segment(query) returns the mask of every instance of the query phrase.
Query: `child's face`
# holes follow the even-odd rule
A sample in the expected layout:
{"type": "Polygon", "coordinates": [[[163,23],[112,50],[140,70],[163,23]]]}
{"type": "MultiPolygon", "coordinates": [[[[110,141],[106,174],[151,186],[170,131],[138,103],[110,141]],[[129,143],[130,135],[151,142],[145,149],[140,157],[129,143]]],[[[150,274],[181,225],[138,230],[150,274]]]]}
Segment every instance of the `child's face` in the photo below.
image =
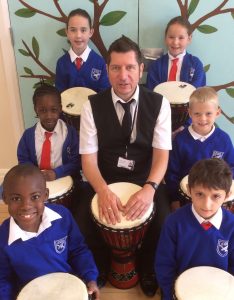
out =
{"type": "Polygon", "coordinates": [[[170,54],[174,57],[175,57],[184,52],[184,51],[190,43],[192,38],[192,36],[190,35],[188,35],[187,28],[179,24],[172,24],[168,29],[167,33],[165,37],[165,43],[167,47],[170,54]]]}
{"type": "Polygon", "coordinates": [[[46,187],[42,177],[37,174],[33,174],[33,175],[13,177],[10,178],[4,187],[3,196],[3,200],[8,206],[9,214],[13,217],[15,221],[21,229],[30,232],[37,232],[39,227],[44,209],[44,203],[48,198],[49,191],[46,187]]]}
{"type": "Polygon", "coordinates": [[[216,119],[220,114],[221,113],[219,108],[213,103],[209,102],[204,102],[206,103],[193,103],[189,109],[189,114],[192,120],[192,127],[195,132],[203,136],[207,135],[210,131],[211,131],[216,119]]]}
{"type": "Polygon", "coordinates": [[[93,29],[90,28],[88,19],[82,16],[77,15],[72,17],[71,17],[69,21],[67,31],[66,29],[67,37],[71,44],[73,50],[77,55],[81,55],[84,51],[86,48],[89,41],[89,40],[93,34],[93,29]]]}
{"type": "Polygon", "coordinates": [[[49,131],[53,131],[56,125],[61,113],[62,108],[60,103],[56,96],[52,95],[47,95],[40,97],[40,99],[37,99],[36,104],[34,108],[36,113],[40,120],[42,126],[45,130],[49,131]]]}
{"type": "Polygon", "coordinates": [[[193,205],[195,210],[199,215],[205,219],[208,219],[215,215],[218,209],[221,207],[225,200],[228,196],[224,190],[218,190],[211,188],[209,189],[205,187],[200,185],[197,185],[191,188],[190,193],[192,200],[193,205]]]}

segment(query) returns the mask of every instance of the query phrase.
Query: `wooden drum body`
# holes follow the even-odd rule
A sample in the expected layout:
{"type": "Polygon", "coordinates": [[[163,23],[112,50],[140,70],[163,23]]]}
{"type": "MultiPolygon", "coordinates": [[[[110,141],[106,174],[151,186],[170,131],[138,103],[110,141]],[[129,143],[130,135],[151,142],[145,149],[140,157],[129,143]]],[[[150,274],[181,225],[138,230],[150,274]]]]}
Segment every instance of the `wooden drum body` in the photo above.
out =
{"type": "Polygon", "coordinates": [[[204,266],[200,266],[189,269],[182,273],[177,279],[175,283],[175,294],[177,300],[234,300],[234,278],[231,274],[227,272],[217,268],[204,266]]]}
{"type": "MultiPolygon", "coordinates": [[[[188,179],[188,175],[187,175],[181,180],[180,185],[180,189],[179,189],[181,197],[180,201],[181,205],[184,205],[190,202],[191,200],[190,195],[189,197],[187,189],[188,179]]],[[[233,179],[232,184],[229,197],[226,200],[223,204],[222,206],[228,210],[230,210],[230,212],[234,213],[234,181],[233,179]]]]}
{"type": "MultiPolygon", "coordinates": [[[[91,208],[94,221],[98,227],[105,241],[110,248],[112,253],[111,268],[108,278],[111,284],[116,287],[122,289],[127,289],[136,285],[139,278],[136,270],[135,261],[135,252],[141,245],[145,233],[152,218],[154,213],[153,208],[153,203],[143,217],[134,221],[128,220],[123,216],[121,214],[121,222],[114,225],[106,223],[105,219],[99,221],[97,196],[96,194],[92,200],[91,208]]],[[[122,182],[111,184],[108,186],[120,199],[123,205],[126,204],[131,195],[135,193],[141,189],[141,187],[132,183],[122,182]]]]}
{"type": "Polygon", "coordinates": [[[189,116],[188,113],[188,108],[189,98],[192,93],[196,88],[190,84],[184,82],[178,81],[170,81],[159,84],[155,87],[154,91],[162,95],[168,99],[170,103],[171,109],[172,127],[172,131],[174,131],[179,128],[179,127],[184,125],[189,116]]]}
{"type": "Polygon", "coordinates": [[[48,203],[51,203],[62,204],[68,208],[72,207],[71,206],[72,194],[74,188],[73,184],[73,180],[71,176],[67,176],[52,181],[48,181],[47,180],[46,185],[49,190],[49,194],[48,203]]]}
{"type": "Polygon", "coordinates": [[[80,116],[82,108],[84,102],[88,100],[88,96],[95,94],[96,94],[96,92],[88,88],[82,87],[76,87],[65,90],[61,95],[62,103],[62,110],[63,116],[67,124],[74,126],[79,132],[80,126],[80,116]]]}
{"type": "Polygon", "coordinates": [[[81,280],[75,276],[67,273],[51,273],[46,275],[38,277],[31,281],[22,289],[17,298],[17,300],[88,300],[88,295],[85,284],[81,280]]]}

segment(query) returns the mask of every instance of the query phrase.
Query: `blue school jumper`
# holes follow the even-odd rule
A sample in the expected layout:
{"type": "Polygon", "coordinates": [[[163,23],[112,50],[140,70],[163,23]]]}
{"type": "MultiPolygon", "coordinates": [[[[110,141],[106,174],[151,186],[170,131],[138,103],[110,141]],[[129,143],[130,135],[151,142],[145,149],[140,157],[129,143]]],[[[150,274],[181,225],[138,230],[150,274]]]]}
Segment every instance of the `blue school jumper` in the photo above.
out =
{"type": "MultiPolygon", "coordinates": [[[[188,53],[186,53],[183,59],[181,68],[180,77],[180,81],[186,82],[192,85],[197,88],[197,87],[201,87],[206,85],[206,75],[201,61],[196,57],[188,53]]],[[[168,54],[164,54],[164,55],[152,63],[150,66],[147,77],[146,86],[147,87],[152,90],[159,84],[167,81],[168,77],[168,68],[169,58],[168,54]]]]}
{"type": "Polygon", "coordinates": [[[223,218],[219,230],[212,226],[209,230],[204,230],[195,217],[191,208],[191,204],[188,204],[169,216],[166,220],[163,227],[158,245],[155,263],[155,270],[158,282],[163,294],[163,300],[170,300],[174,299],[173,296],[174,281],[182,272],[190,268],[200,266],[212,266],[223,270],[229,272],[234,276],[234,215],[225,209],[222,209],[223,218]]]}
{"type": "Polygon", "coordinates": [[[0,228],[0,300],[15,300],[17,291],[30,281],[37,277],[54,272],[61,272],[70,273],[79,277],[87,283],[93,280],[96,281],[98,273],[92,254],[85,243],[84,238],[81,233],[70,212],[63,205],[48,204],[47,207],[58,213],[62,217],[51,222],[51,226],[36,237],[31,238],[25,241],[19,239],[8,245],[9,230],[10,218],[4,221],[0,228]]]}
{"type": "Polygon", "coordinates": [[[103,58],[95,52],[92,49],[88,57],[87,61],[82,64],[81,69],[77,70],[75,63],[71,62],[70,56],[68,52],[64,54],[61,58],[58,59],[56,69],[56,74],[55,85],[58,90],[62,92],[67,89],[74,87],[86,87],[91,89],[97,92],[104,90],[110,86],[109,80],[107,75],[106,64],[103,58]]]}
{"type": "Polygon", "coordinates": [[[220,129],[216,127],[214,131],[205,141],[195,140],[192,136],[186,127],[182,132],[178,133],[174,140],[172,145],[172,149],[169,155],[169,162],[168,167],[165,178],[168,189],[172,199],[178,200],[180,196],[178,191],[180,182],[184,176],[188,175],[189,172],[194,163],[201,159],[212,158],[221,158],[225,160],[232,169],[234,178],[234,150],[233,145],[230,138],[227,133],[220,129]]]}

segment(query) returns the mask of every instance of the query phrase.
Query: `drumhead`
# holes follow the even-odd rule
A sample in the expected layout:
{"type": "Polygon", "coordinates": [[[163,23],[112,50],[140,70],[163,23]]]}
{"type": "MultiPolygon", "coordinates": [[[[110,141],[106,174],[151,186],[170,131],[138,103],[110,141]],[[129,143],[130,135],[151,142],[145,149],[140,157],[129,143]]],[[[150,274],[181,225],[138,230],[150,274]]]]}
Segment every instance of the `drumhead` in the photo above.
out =
{"type": "Polygon", "coordinates": [[[179,81],[167,81],[169,82],[164,82],[158,85],[154,88],[154,92],[156,92],[162,95],[168,99],[171,105],[172,104],[185,104],[189,102],[189,98],[192,93],[196,88],[192,85],[185,82],[179,81]]]}
{"type": "Polygon", "coordinates": [[[66,273],[52,273],[36,278],[27,284],[21,291],[16,300],[47,300],[45,299],[52,300],[88,300],[88,295],[86,287],[84,283],[80,279],[73,275],[66,273]]]}
{"type": "MultiPolygon", "coordinates": [[[[121,222],[114,225],[112,224],[107,224],[106,220],[103,218],[102,222],[99,218],[98,209],[97,194],[92,198],[91,208],[93,215],[98,222],[110,228],[117,229],[124,229],[136,227],[143,223],[148,219],[151,214],[153,210],[153,202],[147,211],[142,218],[134,220],[135,221],[127,220],[125,216],[120,215],[121,219],[121,222]]],[[[136,184],[125,182],[117,182],[119,183],[115,183],[108,185],[108,186],[112,192],[114,192],[120,199],[122,204],[125,205],[130,197],[131,195],[135,193],[141,189],[141,186],[136,185],[136,184]]]]}
{"type": "Polygon", "coordinates": [[[183,193],[189,197],[187,188],[188,180],[188,175],[187,175],[181,180],[180,184],[180,188],[183,193]]]}
{"type": "Polygon", "coordinates": [[[81,114],[82,107],[84,103],[84,102],[88,100],[88,95],[92,95],[97,93],[91,89],[84,87],[75,87],[73,88],[68,89],[61,93],[62,107],[62,111],[68,115],[77,116],[81,114]]]}
{"type": "Polygon", "coordinates": [[[234,277],[229,273],[217,268],[204,266],[199,267],[191,268],[182,273],[178,278],[175,283],[175,290],[176,296],[178,300],[219,300],[223,299],[228,300],[234,300],[234,277]]]}
{"type": "Polygon", "coordinates": [[[52,181],[48,181],[46,182],[46,186],[49,190],[49,199],[57,198],[58,197],[65,194],[72,188],[73,184],[73,180],[71,176],[66,176],[52,181]]]}

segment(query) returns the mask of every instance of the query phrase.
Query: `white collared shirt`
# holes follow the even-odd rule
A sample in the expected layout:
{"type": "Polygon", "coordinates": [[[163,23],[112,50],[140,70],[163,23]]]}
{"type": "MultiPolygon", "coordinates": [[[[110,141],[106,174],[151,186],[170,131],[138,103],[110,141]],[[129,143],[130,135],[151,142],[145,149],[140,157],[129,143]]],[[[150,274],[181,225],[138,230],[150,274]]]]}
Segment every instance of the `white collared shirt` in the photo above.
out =
{"type": "Polygon", "coordinates": [[[213,125],[212,129],[207,135],[203,136],[199,134],[193,130],[192,126],[191,124],[188,128],[189,133],[191,134],[195,141],[196,140],[201,140],[199,141],[204,142],[208,137],[212,135],[215,129],[215,126],[213,125]]]}
{"type": "Polygon", "coordinates": [[[168,76],[169,78],[170,69],[171,71],[172,61],[173,59],[177,58],[179,59],[177,63],[177,70],[176,77],[176,81],[180,81],[181,66],[182,66],[183,59],[186,53],[186,50],[184,50],[184,52],[175,57],[174,57],[168,52],[169,59],[168,66],[168,76]]]}
{"type": "Polygon", "coordinates": [[[24,241],[28,240],[39,235],[40,234],[45,230],[51,226],[51,222],[58,219],[62,218],[61,215],[47,207],[45,207],[44,210],[41,223],[39,227],[38,232],[28,232],[21,229],[16,223],[13,218],[14,217],[10,217],[10,223],[9,232],[8,245],[10,245],[15,241],[19,239],[21,239],[24,241]]]}
{"type": "Polygon", "coordinates": [[[75,61],[77,57],[82,58],[83,61],[86,62],[88,58],[89,54],[91,50],[89,47],[90,46],[87,46],[83,53],[79,56],[74,52],[72,48],[70,48],[68,52],[70,56],[71,62],[74,62],[75,61]]]}
{"type": "MultiPolygon", "coordinates": [[[[59,119],[54,129],[52,136],[50,137],[51,145],[51,168],[53,169],[57,167],[62,165],[62,151],[64,142],[67,136],[68,131],[65,122],[60,119],[59,119]]],[[[45,138],[45,134],[46,130],[42,127],[40,122],[38,122],[36,126],[35,133],[35,142],[36,154],[38,165],[40,165],[41,156],[42,148],[45,138]]]]}
{"type": "MultiPolygon", "coordinates": [[[[97,128],[96,128],[92,112],[90,101],[86,101],[83,106],[81,114],[80,137],[80,154],[89,154],[98,152],[97,128]]],[[[171,150],[171,111],[169,102],[164,96],[163,98],[161,108],[155,125],[152,146],[154,148],[166,150],[171,150]]],[[[117,115],[121,124],[124,114],[124,110],[121,104],[115,102],[119,101],[125,102],[113,92],[113,88],[111,89],[112,99],[117,115]]],[[[131,99],[135,99],[130,108],[132,114],[132,118],[134,118],[134,113],[138,106],[139,98],[139,86],[137,86],[136,90],[131,99]]],[[[135,141],[136,135],[136,122],[135,120],[131,137],[131,142],[135,141]]],[[[137,114],[136,119],[137,121],[137,114]]]]}
{"type": "Polygon", "coordinates": [[[203,222],[207,222],[209,221],[213,226],[219,230],[220,227],[222,222],[222,218],[223,214],[222,215],[222,210],[223,209],[219,208],[215,215],[211,218],[209,219],[205,219],[200,216],[195,210],[193,204],[192,205],[192,211],[196,219],[198,220],[199,224],[202,224],[203,222]]]}

